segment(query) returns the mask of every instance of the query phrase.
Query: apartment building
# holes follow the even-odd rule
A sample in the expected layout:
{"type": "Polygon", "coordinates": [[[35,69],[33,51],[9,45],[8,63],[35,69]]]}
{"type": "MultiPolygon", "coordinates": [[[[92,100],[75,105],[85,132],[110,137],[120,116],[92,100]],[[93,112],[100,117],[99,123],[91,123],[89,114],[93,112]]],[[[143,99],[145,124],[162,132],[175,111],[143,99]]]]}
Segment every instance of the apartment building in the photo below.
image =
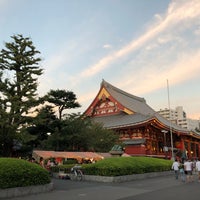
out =
{"type": "Polygon", "coordinates": [[[162,109],[159,110],[158,113],[167,119],[172,121],[172,123],[176,124],[182,127],[183,128],[187,128],[185,129],[191,130],[200,129],[200,120],[196,120],[187,118],[186,112],[184,111],[182,106],[178,106],[174,109],[170,109],[170,111],[168,108],[162,109]]]}

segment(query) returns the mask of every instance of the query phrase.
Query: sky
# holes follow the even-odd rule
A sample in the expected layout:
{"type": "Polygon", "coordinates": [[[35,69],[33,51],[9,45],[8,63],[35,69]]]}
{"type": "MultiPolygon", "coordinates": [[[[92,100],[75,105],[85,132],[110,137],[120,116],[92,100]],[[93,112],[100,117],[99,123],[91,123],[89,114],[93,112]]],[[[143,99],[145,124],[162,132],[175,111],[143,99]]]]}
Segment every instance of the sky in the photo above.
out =
{"type": "Polygon", "coordinates": [[[168,108],[174,109],[178,106],[182,106],[188,118],[195,119],[200,119],[200,0],[194,0],[83,0],[0,0],[0,49],[4,48],[4,43],[13,41],[10,37],[17,34],[21,34],[25,37],[30,37],[36,49],[41,52],[40,56],[42,59],[41,66],[44,70],[44,74],[39,79],[38,92],[40,96],[44,95],[51,90],[63,89],[69,91],[73,91],[76,95],[78,101],[82,107],[68,112],[84,112],[89,106],[98,93],[102,79],[119,88],[131,94],[144,98],[149,106],[156,110],[168,108]]]}

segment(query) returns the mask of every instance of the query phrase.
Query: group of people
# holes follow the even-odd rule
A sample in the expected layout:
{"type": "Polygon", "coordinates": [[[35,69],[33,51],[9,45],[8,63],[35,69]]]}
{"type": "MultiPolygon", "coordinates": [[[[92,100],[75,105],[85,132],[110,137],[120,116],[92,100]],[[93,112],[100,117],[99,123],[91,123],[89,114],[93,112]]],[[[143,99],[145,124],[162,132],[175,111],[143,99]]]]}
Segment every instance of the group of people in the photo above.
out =
{"type": "Polygon", "coordinates": [[[40,157],[39,164],[41,167],[48,169],[50,169],[50,167],[52,167],[56,165],[57,165],[53,159],[48,159],[46,163],[45,162],[43,157],[40,157]]]}
{"type": "Polygon", "coordinates": [[[172,165],[172,170],[174,170],[175,174],[175,178],[178,179],[179,175],[183,182],[193,182],[194,180],[194,173],[197,172],[198,176],[198,182],[200,182],[200,161],[199,159],[191,161],[190,159],[187,159],[183,162],[179,162],[176,158],[172,165]]]}

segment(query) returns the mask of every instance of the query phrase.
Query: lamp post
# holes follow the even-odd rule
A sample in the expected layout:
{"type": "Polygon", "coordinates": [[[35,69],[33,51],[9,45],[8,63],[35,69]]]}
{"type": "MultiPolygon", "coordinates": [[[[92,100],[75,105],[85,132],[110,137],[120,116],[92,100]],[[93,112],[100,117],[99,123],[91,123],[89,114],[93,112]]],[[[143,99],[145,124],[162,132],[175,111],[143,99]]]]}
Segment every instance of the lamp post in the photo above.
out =
{"type": "Polygon", "coordinates": [[[172,125],[171,113],[170,102],[169,93],[169,89],[168,78],[167,81],[167,85],[168,99],[169,114],[170,127],[170,131],[171,145],[171,149],[172,155],[171,159],[174,160],[174,155],[173,140],[172,125]]]}

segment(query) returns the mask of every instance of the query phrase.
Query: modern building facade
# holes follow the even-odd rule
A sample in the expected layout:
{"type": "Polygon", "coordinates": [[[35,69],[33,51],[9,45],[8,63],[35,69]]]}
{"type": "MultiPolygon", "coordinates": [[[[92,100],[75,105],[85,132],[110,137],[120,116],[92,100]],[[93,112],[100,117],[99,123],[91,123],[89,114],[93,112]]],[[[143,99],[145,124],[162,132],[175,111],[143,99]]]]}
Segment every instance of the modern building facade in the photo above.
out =
{"type": "Polygon", "coordinates": [[[200,157],[200,136],[198,133],[190,131],[168,120],[153,109],[147,104],[145,99],[128,93],[118,88],[103,80],[101,84],[100,89],[96,96],[84,114],[92,118],[96,122],[103,124],[105,128],[113,130],[118,135],[121,142],[124,143],[125,147],[124,152],[133,156],[147,156],[169,158],[172,156],[177,156],[182,158],[191,157],[200,157]]]}
{"type": "Polygon", "coordinates": [[[174,109],[170,109],[166,108],[165,109],[161,109],[158,111],[157,112],[161,115],[167,119],[173,121],[171,122],[189,130],[195,130],[197,128],[199,131],[200,127],[200,122],[199,120],[195,120],[187,118],[186,112],[184,111],[182,106],[179,106],[174,109]]]}

